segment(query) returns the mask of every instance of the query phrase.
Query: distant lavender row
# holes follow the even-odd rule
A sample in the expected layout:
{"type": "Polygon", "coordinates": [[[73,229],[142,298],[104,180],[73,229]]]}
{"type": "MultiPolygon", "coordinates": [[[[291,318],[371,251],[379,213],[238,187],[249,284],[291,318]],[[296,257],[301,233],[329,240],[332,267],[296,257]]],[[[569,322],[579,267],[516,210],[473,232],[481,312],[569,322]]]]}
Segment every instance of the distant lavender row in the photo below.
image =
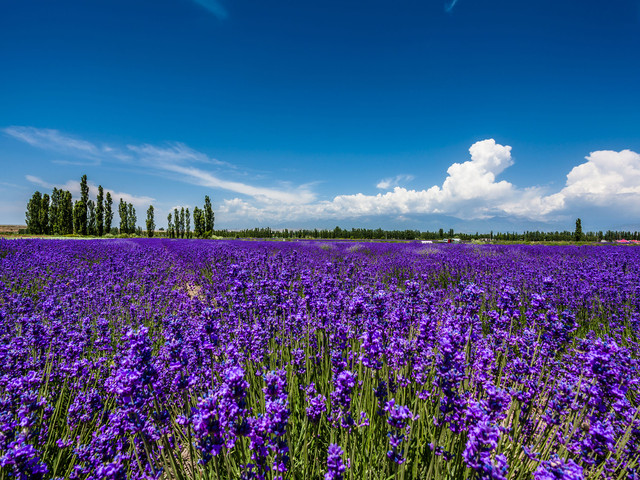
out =
{"type": "Polygon", "coordinates": [[[0,478],[167,478],[311,478],[339,479],[438,478],[526,479],[639,478],[640,451],[638,344],[640,321],[640,247],[561,247],[142,240],[88,241],[0,240],[0,478]]]}

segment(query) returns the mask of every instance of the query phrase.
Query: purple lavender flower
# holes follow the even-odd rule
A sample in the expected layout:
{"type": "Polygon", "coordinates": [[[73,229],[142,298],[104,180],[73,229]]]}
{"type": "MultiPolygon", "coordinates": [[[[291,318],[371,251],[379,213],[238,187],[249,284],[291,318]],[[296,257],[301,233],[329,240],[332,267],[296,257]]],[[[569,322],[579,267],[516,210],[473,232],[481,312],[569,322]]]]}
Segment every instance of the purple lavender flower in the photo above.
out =
{"type": "Polygon", "coordinates": [[[289,448],[286,442],[285,435],[290,413],[287,395],[286,372],[284,369],[270,372],[265,375],[265,379],[266,385],[263,389],[265,395],[266,413],[265,412],[266,432],[270,433],[269,444],[269,448],[274,454],[273,471],[280,473],[284,473],[288,470],[289,455],[289,448]]]}
{"type": "Polygon", "coordinates": [[[225,444],[222,427],[219,416],[217,398],[214,394],[201,399],[198,403],[197,409],[194,414],[192,419],[192,423],[199,450],[204,464],[208,463],[211,458],[220,454],[225,444]]]}
{"type": "Polygon", "coordinates": [[[8,445],[5,453],[0,458],[0,466],[3,470],[7,469],[8,473],[12,473],[18,478],[22,480],[32,479],[35,480],[42,479],[49,471],[47,465],[43,463],[38,452],[32,445],[28,444],[24,436],[20,436],[8,445]]]}
{"type": "Polygon", "coordinates": [[[550,460],[542,462],[538,468],[534,473],[534,480],[584,480],[583,469],[570,458],[568,461],[555,455],[550,460]]]}
{"type": "Polygon", "coordinates": [[[239,435],[245,435],[249,433],[249,426],[247,422],[245,405],[246,391],[249,385],[244,376],[244,371],[241,367],[232,365],[225,370],[222,382],[217,390],[200,399],[191,421],[197,441],[198,448],[202,456],[202,462],[206,464],[211,458],[220,454],[224,447],[230,449],[234,446],[239,435]]]}
{"type": "Polygon", "coordinates": [[[298,375],[304,375],[306,372],[306,356],[305,352],[302,348],[298,348],[291,351],[292,358],[291,363],[296,368],[295,370],[298,375]]]}
{"type": "Polygon", "coordinates": [[[403,456],[403,450],[400,448],[403,441],[409,433],[409,426],[408,422],[417,419],[407,406],[399,406],[395,404],[395,399],[392,399],[385,404],[384,411],[388,414],[387,423],[393,428],[388,434],[390,446],[393,448],[387,452],[387,456],[393,461],[398,464],[402,464],[406,460],[403,456]]]}
{"type": "Polygon", "coordinates": [[[506,457],[502,454],[495,455],[495,462],[487,463],[483,466],[482,470],[478,476],[479,479],[494,480],[507,480],[508,470],[508,465],[506,457]]]}
{"type": "Polygon", "coordinates": [[[447,326],[441,335],[439,350],[436,362],[437,375],[434,384],[442,389],[442,396],[439,409],[442,417],[437,419],[438,423],[449,423],[449,428],[456,433],[462,429],[462,419],[464,404],[459,392],[459,385],[465,377],[465,366],[466,366],[464,349],[465,337],[454,327],[447,326]]]}
{"type": "Polygon", "coordinates": [[[343,461],[342,457],[344,453],[341,447],[336,444],[330,444],[328,449],[327,468],[327,472],[325,475],[325,480],[342,480],[344,472],[349,468],[349,459],[346,464],[343,461]]]}
{"type": "Polygon", "coordinates": [[[385,413],[384,405],[386,404],[388,395],[387,384],[384,380],[380,380],[377,387],[374,388],[374,395],[377,400],[377,405],[378,409],[377,412],[379,416],[383,416],[385,413]]]}
{"type": "Polygon", "coordinates": [[[348,370],[344,370],[338,374],[334,381],[334,391],[330,394],[332,407],[331,418],[334,424],[338,424],[344,428],[351,429],[355,423],[349,410],[351,405],[351,398],[352,392],[356,384],[356,374],[348,370]]]}
{"type": "Polygon", "coordinates": [[[495,472],[491,460],[491,454],[496,449],[498,440],[500,436],[500,431],[497,425],[491,421],[489,416],[480,405],[474,402],[470,406],[468,410],[468,418],[469,426],[466,445],[462,455],[468,468],[472,468],[479,475],[483,478],[494,478],[492,477],[483,477],[487,471],[495,472]]]}
{"type": "Polygon", "coordinates": [[[327,409],[326,404],[326,397],[320,394],[318,394],[315,388],[315,384],[311,383],[310,385],[305,388],[305,392],[308,404],[306,411],[307,416],[312,423],[317,423],[320,419],[323,413],[325,413],[327,409]]]}
{"type": "Polygon", "coordinates": [[[385,348],[384,347],[384,340],[382,330],[376,329],[371,331],[363,333],[360,338],[362,342],[361,347],[363,351],[361,358],[362,363],[364,366],[373,370],[380,370],[383,366],[385,348]]]}

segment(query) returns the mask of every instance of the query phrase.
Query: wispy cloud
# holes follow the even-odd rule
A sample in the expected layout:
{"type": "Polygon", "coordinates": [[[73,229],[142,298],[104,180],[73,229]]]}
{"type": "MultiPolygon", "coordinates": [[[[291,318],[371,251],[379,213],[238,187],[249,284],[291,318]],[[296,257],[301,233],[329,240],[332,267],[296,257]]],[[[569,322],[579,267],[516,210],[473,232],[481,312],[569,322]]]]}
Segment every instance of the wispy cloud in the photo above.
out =
{"type": "Polygon", "coordinates": [[[74,138],[55,130],[45,130],[32,127],[7,127],[3,131],[17,139],[35,147],[51,151],[59,151],[63,149],[68,154],[80,159],[91,158],[146,167],[148,173],[178,174],[181,181],[188,184],[206,187],[217,188],[252,197],[261,203],[302,204],[314,201],[317,197],[310,189],[310,184],[295,186],[283,183],[282,188],[266,187],[225,179],[220,171],[235,172],[235,166],[210,157],[181,143],[171,143],[161,146],[145,144],[139,145],[127,145],[125,151],[109,145],[98,146],[90,142],[74,138]]]}
{"type": "Polygon", "coordinates": [[[269,188],[254,186],[239,182],[224,180],[204,170],[189,166],[183,166],[175,164],[164,164],[159,166],[168,171],[180,174],[188,182],[206,187],[219,188],[230,191],[253,197],[257,200],[266,203],[272,202],[289,204],[308,203],[315,199],[315,195],[304,187],[300,187],[289,190],[280,190],[269,188]]]}
{"type": "MultiPolygon", "coordinates": [[[[235,168],[235,166],[217,159],[210,158],[206,154],[197,151],[180,142],[173,142],[163,146],[156,146],[148,144],[138,145],[127,145],[127,149],[136,155],[136,158],[141,158],[155,161],[161,163],[183,164],[188,163],[196,163],[220,166],[231,168],[235,168]]],[[[110,152],[115,150],[111,148],[110,152]]]]}
{"type": "Polygon", "coordinates": [[[445,11],[447,12],[451,12],[455,6],[457,4],[458,0],[453,0],[446,4],[445,5],[445,11]]]}
{"type": "Polygon", "coordinates": [[[8,182],[0,181],[0,186],[15,189],[23,189],[25,188],[24,185],[20,185],[8,182]]]}
{"type": "Polygon", "coordinates": [[[225,20],[228,16],[228,12],[226,10],[219,1],[215,0],[192,0],[196,3],[201,6],[221,20],[225,20]]]}
{"type": "Polygon", "coordinates": [[[256,186],[241,182],[226,180],[210,171],[195,167],[190,163],[194,162],[224,166],[228,166],[227,163],[212,159],[201,153],[193,150],[181,144],[174,144],[167,147],[162,147],[147,145],[137,146],[128,144],[128,149],[135,154],[138,159],[153,168],[179,174],[184,182],[211,188],[218,188],[253,197],[262,202],[293,203],[305,203],[315,200],[315,195],[303,185],[296,188],[278,189],[256,186]]]}
{"type": "MultiPolygon", "coordinates": [[[[153,197],[134,195],[126,192],[122,192],[105,188],[103,194],[110,193],[115,203],[122,199],[138,208],[145,208],[156,201],[153,197]]],[[[80,183],[76,180],[69,180],[63,184],[56,184],[48,182],[36,176],[26,174],[25,178],[32,184],[48,189],[58,188],[59,189],[67,190],[76,196],[80,196],[80,183]]],[[[98,186],[92,182],[88,182],[90,197],[96,198],[98,191],[98,186]]]]}
{"type": "Polygon", "coordinates": [[[46,150],[67,154],[80,155],[84,160],[88,160],[93,164],[99,164],[102,157],[100,148],[93,143],[66,135],[61,134],[58,130],[50,129],[43,129],[25,126],[10,126],[2,130],[5,134],[36,147],[46,150]]]}
{"type": "Polygon", "coordinates": [[[386,178],[381,180],[377,183],[376,188],[380,189],[385,190],[398,186],[402,183],[411,181],[415,178],[413,175],[401,174],[394,177],[386,178]]]}

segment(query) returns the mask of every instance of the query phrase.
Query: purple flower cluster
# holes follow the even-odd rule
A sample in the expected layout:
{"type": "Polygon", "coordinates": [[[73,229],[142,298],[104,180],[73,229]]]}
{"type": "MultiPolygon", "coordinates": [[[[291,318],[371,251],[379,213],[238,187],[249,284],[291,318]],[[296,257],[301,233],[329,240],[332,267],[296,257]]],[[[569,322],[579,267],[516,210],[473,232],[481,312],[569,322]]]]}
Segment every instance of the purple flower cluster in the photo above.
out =
{"type": "Polygon", "coordinates": [[[469,423],[467,443],[463,452],[462,456],[467,466],[475,471],[478,479],[485,479],[506,480],[506,476],[508,468],[507,461],[504,455],[500,454],[495,456],[495,463],[492,459],[492,454],[496,450],[500,433],[500,428],[492,421],[491,417],[479,403],[472,403],[469,407],[467,418],[469,423]]]}
{"type": "Polygon", "coordinates": [[[344,472],[349,468],[349,459],[346,464],[343,461],[342,457],[344,453],[341,447],[336,444],[330,444],[328,449],[327,468],[327,472],[324,476],[325,480],[342,480],[344,472]]]}
{"type": "Polygon", "coordinates": [[[387,457],[397,464],[402,464],[406,460],[403,456],[404,452],[401,446],[406,437],[409,433],[410,429],[409,421],[413,421],[417,419],[407,406],[402,406],[396,405],[395,400],[393,398],[385,404],[384,411],[388,414],[387,421],[388,425],[392,428],[388,435],[391,448],[387,453],[387,457]]]}
{"type": "Polygon", "coordinates": [[[306,387],[305,391],[308,404],[306,411],[308,419],[313,423],[318,423],[321,417],[327,410],[326,401],[326,397],[317,393],[314,382],[306,387]]]}
{"type": "Polygon", "coordinates": [[[570,459],[567,461],[555,455],[551,460],[542,462],[534,474],[534,480],[583,480],[584,478],[583,469],[572,460],[570,459]]]}
{"type": "Polygon", "coordinates": [[[331,395],[331,419],[335,425],[343,428],[350,429],[356,424],[350,410],[351,406],[353,391],[356,385],[356,373],[345,370],[338,374],[334,381],[334,389],[331,395]]]}
{"type": "Polygon", "coordinates": [[[239,436],[244,435],[248,432],[246,402],[245,403],[246,391],[250,384],[245,379],[244,370],[238,366],[230,366],[224,371],[223,380],[217,389],[205,397],[199,400],[197,407],[192,416],[192,423],[199,450],[202,456],[202,463],[207,463],[214,457],[220,455],[224,448],[230,449],[234,447],[239,436]]]}

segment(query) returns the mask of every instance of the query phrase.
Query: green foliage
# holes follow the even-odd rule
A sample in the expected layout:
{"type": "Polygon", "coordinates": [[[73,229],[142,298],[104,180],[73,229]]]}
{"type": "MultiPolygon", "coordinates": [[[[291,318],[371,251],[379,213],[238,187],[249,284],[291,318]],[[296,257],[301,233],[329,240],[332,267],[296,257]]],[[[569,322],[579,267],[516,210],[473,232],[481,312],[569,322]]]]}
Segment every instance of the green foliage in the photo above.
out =
{"type": "Polygon", "coordinates": [[[73,213],[72,196],[69,191],[63,191],[61,198],[61,206],[58,214],[59,218],[59,230],[58,234],[64,235],[73,233],[73,213]]]}
{"type": "Polygon", "coordinates": [[[153,205],[150,205],[147,211],[146,228],[148,237],[153,237],[155,229],[154,214],[154,209],[153,205]]]}
{"type": "Polygon", "coordinates": [[[50,199],[48,194],[43,194],[40,206],[39,218],[40,232],[38,233],[45,234],[51,234],[50,226],[49,203],[50,199]]]}
{"type": "Polygon", "coordinates": [[[73,209],[73,229],[74,233],[81,235],[87,235],[87,207],[81,199],[75,202],[73,209]]]}
{"type": "Polygon", "coordinates": [[[581,241],[583,237],[582,227],[580,218],[577,218],[576,221],[574,234],[574,238],[576,242],[581,241]]]}
{"type": "Polygon", "coordinates": [[[96,220],[95,203],[93,200],[89,200],[88,205],[88,220],[87,233],[93,236],[97,235],[96,220]]]}
{"type": "Polygon", "coordinates": [[[134,207],[131,203],[127,203],[125,202],[127,206],[127,222],[128,220],[127,229],[128,233],[132,234],[136,231],[136,227],[137,221],[136,212],[134,207]]]}
{"type": "Polygon", "coordinates": [[[103,236],[104,230],[104,191],[101,185],[98,188],[98,192],[96,206],[96,228],[98,236],[103,236]]]}
{"type": "Polygon", "coordinates": [[[174,208],[174,212],[173,216],[174,222],[174,238],[180,238],[180,233],[181,229],[179,211],[177,208],[174,208]]]}
{"type": "Polygon", "coordinates": [[[113,217],[113,212],[112,207],[113,201],[110,192],[107,192],[106,197],[104,224],[104,231],[108,233],[111,232],[112,226],[111,228],[113,217]]]}
{"type": "Polygon", "coordinates": [[[51,233],[55,235],[59,234],[60,227],[59,222],[59,212],[61,208],[61,197],[62,191],[54,187],[51,197],[51,204],[49,210],[50,227],[51,233]]]}
{"type": "Polygon", "coordinates": [[[194,230],[194,234],[197,238],[201,238],[204,236],[205,230],[204,213],[201,209],[196,206],[193,212],[194,230]]]}
{"type": "Polygon", "coordinates": [[[172,220],[172,215],[170,212],[167,217],[168,226],[167,229],[167,237],[170,238],[174,238],[174,226],[172,220]]]}
{"type": "Polygon", "coordinates": [[[210,238],[213,233],[214,227],[214,222],[215,218],[211,203],[209,196],[205,196],[204,209],[204,224],[205,236],[210,238]]]}
{"type": "Polygon", "coordinates": [[[181,207],[180,214],[180,236],[181,238],[185,238],[186,228],[185,211],[184,207],[181,207]]]}
{"type": "Polygon", "coordinates": [[[81,177],[80,187],[81,193],[81,200],[86,204],[88,203],[89,197],[89,189],[87,181],[87,176],[86,174],[81,177]]]}
{"type": "Polygon", "coordinates": [[[81,204],[84,209],[84,216],[81,210],[78,212],[79,218],[78,217],[79,227],[76,232],[84,235],[88,235],[88,219],[89,197],[89,188],[87,182],[87,176],[83,175],[80,182],[81,198],[80,197],[81,204]]]}
{"type": "Polygon", "coordinates": [[[40,192],[36,191],[32,196],[28,203],[25,218],[26,222],[28,231],[33,234],[38,234],[42,233],[41,231],[40,218],[40,213],[42,200],[42,196],[40,192]]]}
{"type": "Polygon", "coordinates": [[[121,197],[118,210],[120,221],[120,233],[122,234],[127,233],[128,227],[128,221],[126,204],[121,197]]]}
{"type": "Polygon", "coordinates": [[[136,230],[136,225],[137,219],[136,212],[134,207],[131,203],[125,202],[121,197],[119,204],[118,213],[119,211],[120,225],[120,234],[134,234],[136,230]]]}

